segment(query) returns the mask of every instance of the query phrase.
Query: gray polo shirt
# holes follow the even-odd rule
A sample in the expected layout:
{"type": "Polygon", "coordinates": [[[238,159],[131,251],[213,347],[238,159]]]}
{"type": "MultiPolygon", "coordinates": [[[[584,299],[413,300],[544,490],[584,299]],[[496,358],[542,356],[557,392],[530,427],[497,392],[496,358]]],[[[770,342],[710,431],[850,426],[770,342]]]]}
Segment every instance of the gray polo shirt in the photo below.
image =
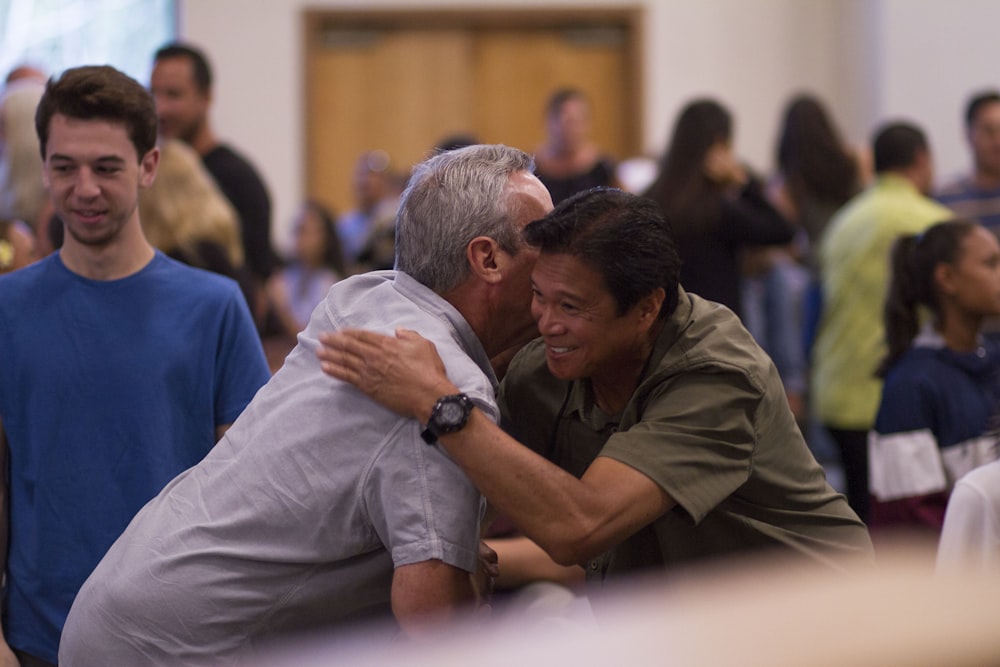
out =
{"type": "Polygon", "coordinates": [[[494,421],[498,415],[494,397],[496,381],[485,352],[468,324],[450,304],[403,273],[382,272],[352,277],[335,285],[317,309],[285,363],[204,460],[176,478],[138,514],[83,587],[71,611],[62,639],[59,664],[187,664],[210,658],[213,665],[235,663],[246,650],[271,638],[389,612],[393,568],[434,558],[471,572],[476,569],[482,501],[478,491],[441,448],[426,445],[419,437],[420,425],[376,405],[356,389],[322,374],[315,354],[319,332],[350,327],[392,332],[397,326],[414,329],[435,343],[451,379],[494,421]]]}

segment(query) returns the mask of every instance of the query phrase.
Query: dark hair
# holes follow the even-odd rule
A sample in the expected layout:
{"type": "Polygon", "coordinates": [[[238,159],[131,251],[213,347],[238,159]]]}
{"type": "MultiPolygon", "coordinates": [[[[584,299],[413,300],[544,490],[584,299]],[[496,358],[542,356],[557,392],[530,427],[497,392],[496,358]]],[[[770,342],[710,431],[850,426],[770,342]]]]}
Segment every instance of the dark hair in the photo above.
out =
{"type": "Polygon", "coordinates": [[[990,104],[996,103],[1000,103],[1000,92],[993,90],[986,90],[974,94],[970,99],[967,105],[965,113],[965,121],[967,129],[971,129],[981,108],[990,104]]]}
{"type": "Polygon", "coordinates": [[[187,58],[191,63],[194,83],[201,92],[207,92],[212,86],[212,73],[207,58],[201,50],[189,44],[181,42],[172,42],[158,49],[154,56],[154,62],[174,58],[187,58]]]}
{"type": "Polygon", "coordinates": [[[896,122],[882,126],[875,134],[873,141],[874,169],[876,173],[880,173],[891,170],[907,168],[913,165],[920,154],[926,152],[928,148],[927,140],[922,130],[913,124],[902,122],[896,122]]]}
{"type": "Polygon", "coordinates": [[[548,215],[527,225],[523,233],[525,241],[543,253],[569,254],[601,274],[606,286],[615,299],[620,316],[657,288],[662,287],[666,294],[660,313],[661,318],[669,317],[677,307],[680,261],[669,225],[653,201],[617,189],[600,187],[584,191],[561,202],[548,215]]]}
{"type": "Polygon", "coordinates": [[[582,90],[570,87],[563,87],[555,90],[548,98],[545,108],[546,116],[550,117],[558,113],[566,102],[575,99],[579,99],[589,103],[588,97],[582,90]]]}
{"type": "Polygon", "coordinates": [[[894,243],[890,256],[891,277],[884,310],[885,332],[888,352],[875,374],[882,378],[909,347],[920,328],[920,318],[919,307],[928,307],[935,316],[941,316],[940,307],[934,279],[935,268],[942,263],[952,264],[958,260],[962,242],[970,234],[981,225],[971,220],[955,219],[933,225],[921,234],[900,236],[894,243]]]}
{"type": "Polygon", "coordinates": [[[153,99],[149,92],[139,83],[125,74],[109,66],[85,66],[66,70],[59,78],[50,78],[36,109],[35,123],[43,159],[45,158],[51,120],[55,114],[83,120],[104,120],[124,124],[140,161],[155,146],[157,135],[157,121],[153,99]]]}
{"type": "Polygon", "coordinates": [[[721,203],[722,189],[705,175],[703,165],[709,150],[719,142],[731,140],[732,122],[730,112],[713,99],[698,99],[687,104],[678,117],[668,144],[659,162],[658,175],[645,194],[660,205],[664,213],[676,227],[678,235],[700,227],[704,222],[713,218],[721,203]]]}
{"type": "Polygon", "coordinates": [[[777,147],[776,161],[784,176],[793,200],[800,206],[809,195],[822,201],[840,205],[855,194],[859,186],[858,164],[847,150],[822,103],[812,95],[801,94],[791,99],[784,110],[781,131],[777,147]]]}
{"type": "Polygon", "coordinates": [[[322,259],[323,265],[332,268],[341,278],[346,277],[347,269],[339,235],[336,228],[335,217],[327,207],[315,200],[307,199],[303,205],[304,209],[308,210],[315,214],[321,223],[324,239],[324,249],[322,259]]]}
{"type": "Polygon", "coordinates": [[[464,133],[458,133],[456,134],[448,135],[443,138],[434,146],[434,153],[444,152],[461,148],[481,143],[475,135],[464,133]]]}

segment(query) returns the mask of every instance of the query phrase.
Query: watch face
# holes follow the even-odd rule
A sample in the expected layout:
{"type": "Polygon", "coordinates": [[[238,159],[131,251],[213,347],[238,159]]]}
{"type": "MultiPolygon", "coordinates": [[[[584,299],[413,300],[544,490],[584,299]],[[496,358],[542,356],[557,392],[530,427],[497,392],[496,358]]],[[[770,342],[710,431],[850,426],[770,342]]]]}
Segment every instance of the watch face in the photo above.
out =
{"type": "Polygon", "coordinates": [[[446,401],[441,406],[439,414],[439,421],[443,424],[452,425],[456,425],[461,423],[464,417],[465,411],[463,405],[458,401],[446,401]]]}
{"type": "Polygon", "coordinates": [[[441,397],[435,405],[432,412],[430,421],[420,435],[425,442],[432,445],[437,442],[437,436],[443,433],[452,433],[463,428],[467,422],[473,405],[470,399],[464,393],[441,397]]]}

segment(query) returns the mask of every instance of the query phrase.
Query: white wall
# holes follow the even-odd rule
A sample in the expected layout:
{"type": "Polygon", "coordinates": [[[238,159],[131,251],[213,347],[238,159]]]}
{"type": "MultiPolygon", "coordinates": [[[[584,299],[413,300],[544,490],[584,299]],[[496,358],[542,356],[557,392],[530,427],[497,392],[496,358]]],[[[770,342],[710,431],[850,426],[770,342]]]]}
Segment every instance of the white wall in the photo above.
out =
{"type": "MultiPolygon", "coordinates": [[[[800,89],[815,92],[827,101],[848,139],[864,144],[878,119],[905,114],[927,129],[938,159],[939,174],[950,174],[964,167],[967,158],[960,134],[960,112],[970,89],[1000,82],[1000,41],[992,36],[1000,16],[1000,4],[989,0],[551,0],[492,0],[488,8],[637,7],[644,9],[645,77],[644,146],[652,155],[661,152],[676,112],[693,95],[712,94],[731,108],[737,120],[736,142],[739,152],[759,170],[770,170],[778,116],[787,97],[800,89]]],[[[204,47],[214,64],[217,80],[213,119],[218,133],[251,156],[269,184],[275,204],[275,239],[283,246],[294,209],[304,194],[302,32],[301,12],[306,8],[397,9],[479,8],[476,2],[453,0],[181,0],[181,36],[204,47]]]]}
{"type": "Polygon", "coordinates": [[[915,121],[928,132],[935,156],[939,180],[945,180],[968,168],[969,159],[964,136],[964,108],[970,94],[983,88],[1000,88],[1000,40],[996,34],[1000,25],[1000,3],[990,0],[881,0],[881,48],[884,66],[878,109],[883,117],[905,117],[915,121]]]}

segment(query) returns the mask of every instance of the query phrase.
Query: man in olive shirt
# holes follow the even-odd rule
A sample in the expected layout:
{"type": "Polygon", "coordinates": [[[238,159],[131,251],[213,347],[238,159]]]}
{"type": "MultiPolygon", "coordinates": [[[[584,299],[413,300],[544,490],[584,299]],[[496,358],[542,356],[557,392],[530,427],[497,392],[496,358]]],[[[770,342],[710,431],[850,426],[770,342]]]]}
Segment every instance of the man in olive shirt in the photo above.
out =
{"type": "Polygon", "coordinates": [[[525,227],[526,241],[540,251],[532,276],[532,311],[542,336],[517,355],[504,379],[503,399],[513,438],[474,409],[454,418],[437,399],[458,392],[434,359],[431,347],[412,332],[398,331],[396,338],[356,331],[326,336],[320,356],[328,373],[352,383],[382,403],[425,424],[489,500],[559,564],[584,563],[590,579],[611,580],[626,574],[752,551],[772,550],[795,554],[838,570],[871,561],[871,543],[866,529],[843,497],[830,487],[797,428],[773,364],[728,309],[684,292],[678,283],[679,263],[670,230],[653,203],[616,190],[592,190],[561,203],[550,215],[525,227]]]}

